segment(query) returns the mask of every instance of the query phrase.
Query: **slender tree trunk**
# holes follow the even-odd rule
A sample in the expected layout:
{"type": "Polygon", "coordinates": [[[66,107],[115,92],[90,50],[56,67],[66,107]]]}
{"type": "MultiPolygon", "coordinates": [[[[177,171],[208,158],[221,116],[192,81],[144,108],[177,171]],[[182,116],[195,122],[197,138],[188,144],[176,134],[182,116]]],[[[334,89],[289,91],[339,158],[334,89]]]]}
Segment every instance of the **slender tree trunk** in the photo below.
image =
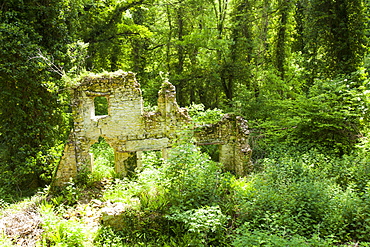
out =
{"type": "Polygon", "coordinates": [[[288,0],[284,0],[281,4],[281,13],[279,23],[279,28],[277,36],[276,57],[276,67],[280,74],[281,79],[284,80],[285,76],[285,70],[286,48],[286,29],[288,14],[288,8],[286,5],[285,1],[287,1],[288,0]]]}
{"type": "Polygon", "coordinates": [[[182,44],[184,33],[184,18],[183,14],[184,10],[183,9],[182,2],[180,2],[180,6],[177,10],[177,21],[178,31],[177,38],[181,43],[177,45],[177,57],[178,61],[175,69],[177,77],[179,78],[176,83],[177,89],[177,98],[178,102],[181,106],[185,104],[184,94],[183,90],[185,86],[184,83],[186,82],[185,78],[183,78],[184,65],[185,57],[185,52],[183,44],[182,44]]]}

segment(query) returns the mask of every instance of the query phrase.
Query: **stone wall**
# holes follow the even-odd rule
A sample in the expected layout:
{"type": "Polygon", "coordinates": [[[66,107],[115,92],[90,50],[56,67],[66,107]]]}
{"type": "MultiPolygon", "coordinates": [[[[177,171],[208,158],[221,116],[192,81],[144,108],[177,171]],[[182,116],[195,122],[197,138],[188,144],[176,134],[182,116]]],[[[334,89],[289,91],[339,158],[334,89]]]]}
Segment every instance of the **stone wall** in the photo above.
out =
{"type": "MultiPolygon", "coordinates": [[[[120,71],[101,75],[93,75],[82,78],[78,85],[73,88],[72,108],[74,121],[74,126],[65,147],[64,154],[58,167],[56,176],[55,185],[60,186],[77,176],[79,172],[92,170],[92,158],[89,153],[90,146],[95,143],[101,135],[114,150],[115,154],[115,171],[124,176],[127,172],[127,161],[133,158],[137,160],[137,166],[141,166],[141,152],[149,150],[162,150],[165,154],[167,149],[171,147],[177,136],[178,131],[185,128],[191,120],[186,110],[178,107],[175,88],[168,80],[163,83],[158,94],[158,110],[154,112],[144,112],[142,95],[139,83],[137,82],[133,73],[120,71]],[[95,115],[94,97],[106,97],[108,104],[108,115],[95,115]]],[[[233,116],[226,116],[218,124],[197,129],[196,133],[200,146],[209,143],[220,143],[220,161],[225,163],[228,170],[233,171],[237,174],[244,175],[249,165],[250,151],[247,140],[248,130],[244,119],[233,116]]]]}
{"type": "Polygon", "coordinates": [[[247,121],[241,117],[231,114],[227,114],[223,116],[222,120],[215,124],[200,127],[195,130],[195,137],[198,145],[218,145],[220,154],[219,161],[224,164],[225,170],[235,173],[237,175],[241,176],[245,175],[252,170],[250,159],[251,157],[252,151],[248,143],[248,137],[249,133],[247,121]]]}

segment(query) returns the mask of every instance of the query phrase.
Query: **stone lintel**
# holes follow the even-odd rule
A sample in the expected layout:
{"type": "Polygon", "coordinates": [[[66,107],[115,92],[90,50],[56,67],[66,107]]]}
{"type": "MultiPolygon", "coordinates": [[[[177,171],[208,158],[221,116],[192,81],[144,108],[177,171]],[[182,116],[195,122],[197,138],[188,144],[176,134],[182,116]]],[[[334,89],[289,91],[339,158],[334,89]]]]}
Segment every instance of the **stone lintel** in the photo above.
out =
{"type": "Polygon", "coordinates": [[[161,150],[170,146],[170,140],[167,138],[162,138],[160,139],[151,139],[135,140],[127,141],[126,144],[126,150],[131,151],[144,151],[157,150],[161,150]]]}

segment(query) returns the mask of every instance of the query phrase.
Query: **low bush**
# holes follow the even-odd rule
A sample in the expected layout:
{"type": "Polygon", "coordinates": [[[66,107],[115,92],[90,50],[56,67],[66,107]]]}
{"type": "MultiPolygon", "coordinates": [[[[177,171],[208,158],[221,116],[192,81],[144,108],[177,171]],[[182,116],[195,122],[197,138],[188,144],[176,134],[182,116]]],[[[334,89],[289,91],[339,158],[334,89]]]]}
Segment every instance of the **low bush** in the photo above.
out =
{"type": "Polygon", "coordinates": [[[198,147],[191,143],[185,142],[171,150],[170,157],[167,164],[164,165],[164,177],[163,181],[165,182],[166,196],[170,201],[169,203],[174,211],[196,209],[205,206],[213,206],[218,205],[226,199],[229,188],[229,175],[222,173],[221,164],[213,161],[205,154],[200,151],[198,147]]]}
{"type": "Polygon", "coordinates": [[[211,245],[214,243],[219,246],[223,243],[226,243],[225,234],[225,229],[227,224],[228,218],[221,210],[219,206],[208,206],[200,208],[183,211],[174,212],[166,217],[172,221],[179,222],[184,229],[183,235],[186,236],[189,242],[188,244],[192,246],[206,246],[211,245]]]}
{"type": "Polygon", "coordinates": [[[369,211],[366,200],[368,195],[367,191],[362,189],[364,183],[370,179],[362,177],[360,184],[355,177],[344,174],[346,170],[359,169],[358,163],[352,163],[353,159],[348,159],[342,172],[339,168],[345,160],[336,158],[331,158],[314,151],[294,157],[290,154],[286,155],[281,153],[278,158],[272,158],[263,160],[264,170],[244,180],[238,181],[235,187],[235,212],[238,216],[239,224],[247,224],[254,230],[272,234],[278,234],[283,233],[290,237],[301,236],[310,239],[315,235],[321,238],[331,238],[341,242],[351,240],[366,240],[370,233],[367,220],[369,211]],[[341,178],[346,178],[346,182],[341,181],[341,178]]]}
{"type": "Polygon", "coordinates": [[[246,225],[238,229],[238,234],[237,234],[231,245],[235,247],[256,246],[287,247],[285,246],[304,247],[328,247],[333,246],[333,241],[330,239],[322,239],[318,236],[314,236],[309,239],[298,235],[290,236],[284,232],[272,234],[272,233],[268,231],[255,230],[248,228],[250,227],[246,225]]]}

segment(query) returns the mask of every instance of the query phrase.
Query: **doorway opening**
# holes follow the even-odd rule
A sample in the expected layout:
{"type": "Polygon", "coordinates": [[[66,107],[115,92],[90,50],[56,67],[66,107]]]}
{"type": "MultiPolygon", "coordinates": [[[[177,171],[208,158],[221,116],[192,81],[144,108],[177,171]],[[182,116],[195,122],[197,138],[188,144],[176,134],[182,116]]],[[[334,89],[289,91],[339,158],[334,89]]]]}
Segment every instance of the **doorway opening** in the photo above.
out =
{"type": "Polygon", "coordinates": [[[200,149],[203,153],[207,153],[210,157],[212,161],[219,162],[220,160],[220,145],[216,144],[212,144],[210,145],[200,145],[200,149]]]}
{"type": "Polygon", "coordinates": [[[106,141],[103,137],[99,137],[98,141],[92,145],[91,146],[89,151],[92,156],[92,173],[94,180],[100,181],[104,178],[111,178],[116,176],[114,166],[115,165],[114,158],[114,150],[106,141]]]}
{"type": "Polygon", "coordinates": [[[150,151],[143,151],[142,160],[143,165],[146,166],[151,166],[155,168],[157,168],[163,165],[164,160],[163,156],[162,151],[158,150],[152,150],[150,151]]]}

